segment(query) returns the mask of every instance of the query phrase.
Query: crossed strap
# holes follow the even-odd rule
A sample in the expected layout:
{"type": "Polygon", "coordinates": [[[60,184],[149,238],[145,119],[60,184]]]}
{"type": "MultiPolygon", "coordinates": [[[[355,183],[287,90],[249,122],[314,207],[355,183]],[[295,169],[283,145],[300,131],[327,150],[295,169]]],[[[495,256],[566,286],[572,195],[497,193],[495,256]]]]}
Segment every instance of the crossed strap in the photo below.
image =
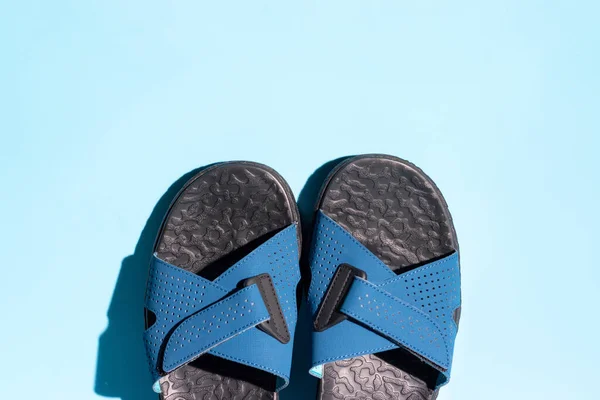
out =
{"type": "Polygon", "coordinates": [[[313,374],[319,377],[321,367],[324,363],[402,347],[439,372],[437,387],[447,383],[450,377],[454,344],[457,328],[453,318],[460,305],[460,275],[458,254],[455,253],[402,274],[398,276],[365,247],[340,226],[323,213],[319,213],[310,261],[313,275],[308,297],[314,319],[313,348],[313,374]]]}
{"type": "Polygon", "coordinates": [[[213,281],[172,265],[154,256],[151,262],[146,295],[145,308],[154,314],[156,321],[143,333],[150,371],[155,382],[161,377],[202,355],[208,353],[270,372],[282,380],[281,388],[288,384],[291,359],[291,341],[297,317],[295,294],[295,289],[299,280],[296,226],[292,225],[264,243],[213,281]]]}

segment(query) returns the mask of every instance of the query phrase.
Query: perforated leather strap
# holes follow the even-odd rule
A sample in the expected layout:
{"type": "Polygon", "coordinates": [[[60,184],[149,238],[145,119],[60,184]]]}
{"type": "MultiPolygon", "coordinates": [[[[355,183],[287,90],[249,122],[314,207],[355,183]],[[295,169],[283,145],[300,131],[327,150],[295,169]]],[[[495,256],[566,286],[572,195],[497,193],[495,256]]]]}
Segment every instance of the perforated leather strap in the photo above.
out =
{"type": "MultiPolygon", "coordinates": [[[[245,288],[235,292],[196,313],[192,314],[184,319],[176,327],[173,332],[168,335],[162,361],[162,371],[169,372],[189,362],[229,339],[249,329],[262,325],[265,332],[283,343],[289,342],[290,335],[279,304],[270,274],[262,274],[256,277],[246,280],[245,288]],[[272,325],[264,325],[270,321],[272,325]]],[[[198,280],[191,277],[182,280],[169,265],[159,260],[154,263],[153,273],[162,274],[179,283],[186,284],[191,278],[193,282],[198,280]]],[[[181,310],[178,303],[172,303],[171,308],[181,310]]],[[[203,282],[201,286],[205,288],[208,283],[203,282]]],[[[218,288],[215,284],[211,282],[212,288],[218,288]]],[[[170,294],[174,291],[168,288],[170,294]]],[[[171,324],[176,320],[170,319],[171,324]]],[[[167,295],[167,300],[172,298],[167,295]]]]}
{"type": "Polygon", "coordinates": [[[229,290],[208,280],[183,269],[176,267],[165,262],[154,255],[150,267],[145,302],[146,309],[154,314],[156,320],[144,333],[144,338],[148,364],[154,380],[158,379],[162,371],[159,367],[159,357],[165,339],[171,331],[179,322],[226,296],[229,290]]]}
{"type": "Polygon", "coordinates": [[[454,344],[457,326],[452,317],[460,305],[460,272],[457,252],[397,276],[392,270],[342,227],[330,218],[319,211],[310,260],[312,278],[308,296],[315,327],[313,334],[313,367],[310,372],[319,377],[324,364],[357,356],[377,353],[401,347],[406,349],[439,371],[437,386],[445,384],[450,377],[454,344]]]}
{"type": "Polygon", "coordinates": [[[449,346],[440,326],[426,313],[370,283],[360,278],[355,278],[341,307],[340,311],[413,352],[442,372],[446,371],[450,365],[450,359],[449,346]]]}
{"type": "Polygon", "coordinates": [[[164,353],[163,364],[163,370],[169,372],[180,366],[185,364],[214,347],[236,335],[265,321],[269,320],[270,316],[267,307],[264,303],[258,286],[254,284],[216,303],[183,321],[169,337],[164,353]]]}
{"type": "Polygon", "coordinates": [[[276,376],[278,391],[288,384],[292,355],[292,339],[297,318],[296,297],[296,286],[299,280],[297,226],[293,224],[274,235],[212,281],[153,257],[148,280],[145,304],[148,314],[155,317],[144,335],[149,368],[155,383],[155,391],[160,391],[159,378],[205,353],[261,370],[276,376]]]}

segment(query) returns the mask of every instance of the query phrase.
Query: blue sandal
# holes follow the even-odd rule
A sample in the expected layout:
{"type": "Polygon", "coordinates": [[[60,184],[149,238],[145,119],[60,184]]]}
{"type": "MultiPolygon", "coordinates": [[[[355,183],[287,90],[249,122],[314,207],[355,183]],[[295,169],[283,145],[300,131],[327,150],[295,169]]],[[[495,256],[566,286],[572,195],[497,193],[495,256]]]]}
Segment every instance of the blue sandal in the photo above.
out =
{"type": "Polygon", "coordinates": [[[154,389],[164,400],[177,399],[275,399],[277,391],[288,385],[291,363],[293,339],[297,315],[297,287],[300,279],[299,266],[299,214],[292,194],[286,182],[273,170],[263,165],[246,162],[216,164],[200,172],[186,184],[170,207],[158,236],[148,278],[145,306],[146,324],[144,339],[150,371],[155,382],[154,389]]]}
{"type": "Polygon", "coordinates": [[[458,244],[448,207],[436,186],[424,173],[412,164],[394,157],[379,155],[367,155],[346,159],[333,170],[323,188],[318,202],[310,257],[311,281],[308,296],[314,323],[313,336],[313,367],[310,373],[321,379],[318,400],[374,399],[379,400],[431,400],[437,397],[438,389],[449,381],[451,370],[455,337],[457,333],[461,301],[458,244]]]}

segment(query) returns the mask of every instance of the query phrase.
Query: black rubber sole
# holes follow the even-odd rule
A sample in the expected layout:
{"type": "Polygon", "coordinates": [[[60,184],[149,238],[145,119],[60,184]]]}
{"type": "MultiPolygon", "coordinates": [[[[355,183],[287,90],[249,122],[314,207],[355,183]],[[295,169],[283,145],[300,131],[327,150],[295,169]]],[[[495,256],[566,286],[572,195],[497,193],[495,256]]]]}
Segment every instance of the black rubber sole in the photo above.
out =
{"type": "MultiPolygon", "coordinates": [[[[345,159],[333,169],[322,188],[317,207],[349,232],[394,271],[401,273],[450,254],[458,250],[458,243],[451,216],[443,196],[432,180],[413,164],[395,157],[383,155],[363,155],[345,159]]],[[[326,364],[319,389],[318,400],[354,400],[358,399],[389,400],[434,400],[438,394],[433,389],[437,373],[408,352],[399,349],[371,355],[363,356],[326,364]]],[[[455,316],[457,323],[460,316],[458,312],[455,316]]]]}
{"type": "MultiPolygon", "coordinates": [[[[272,169],[260,164],[240,161],[213,165],[201,171],[189,180],[173,201],[157,236],[154,250],[160,259],[209,279],[214,279],[240,259],[282,229],[293,223],[299,223],[299,214],[293,194],[284,179],[272,169]]],[[[161,380],[162,393],[159,397],[164,400],[235,400],[239,399],[256,400],[276,400],[279,396],[274,392],[276,383],[272,375],[256,369],[208,355],[203,355],[191,363],[172,372],[161,380]]],[[[151,316],[146,315],[146,326],[150,325],[151,316]]],[[[302,245],[298,236],[299,250],[302,245]]]]}

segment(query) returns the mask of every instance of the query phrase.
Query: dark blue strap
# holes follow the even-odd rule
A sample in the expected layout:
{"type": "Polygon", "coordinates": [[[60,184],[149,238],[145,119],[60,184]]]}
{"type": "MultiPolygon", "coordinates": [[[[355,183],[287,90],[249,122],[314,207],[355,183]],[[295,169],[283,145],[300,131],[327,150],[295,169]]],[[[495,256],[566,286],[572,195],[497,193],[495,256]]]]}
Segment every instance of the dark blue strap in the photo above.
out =
{"type": "MultiPolygon", "coordinates": [[[[399,275],[394,272],[336,222],[319,211],[317,218],[310,258],[312,281],[307,294],[313,317],[334,323],[313,332],[313,374],[317,376],[323,364],[362,355],[376,353],[401,347],[407,349],[440,372],[438,386],[445,384],[450,377],[454,344],[457,326],[452,317],[460,305],[460,273],[457,253],[399,275]],[[364,272],[367,280],[351,275],[351,285],[332,283],[343,265],[348,265],[364,272]],[[332,305],[331,297],[340,299],[337,310],[345,319],[322,310],[322,304],[332,305]],[[337,285],[338,292],[332,296],[327,290],[337,285]],[[347,288],[340,293],[339,288],[347,288]],[[332,318],[323,318],[327,314],[332,318]]],[[[346,273],[342,282],[349,280],[346,273]]]]}
{"type": "Polygon", "coordinates": [[[154,323],[144,332],[144,337],[148,362],[153,379],[157,380],[161,374],[162,368],[159,368],[159,355],[165,339],[169,333],[176,325],[189,316],[199,311],[227,295],[229,291],[223,287],[183,269],[171,265],[161,260],[154,255],[151,261],[146,291],[145,304],[146,309],[152,312],[156,318],[154,323]]]}
{"type": "Polygon", "coordinates": [[[272,237],[230,268],[213,282],[153,257],[148,280],[145,307],[155,315],[156,320],[144,333],[144,337],[150,370],[155,381],[169,372],[201,355],[206,353],[269,372],[278,378],[278,390],[284,388],[289,381],[295,325],[297,320],[296,287],[300,280],[297,235],[297,225],[293,224],[272,237]],[[273,308],[273,298],[280,304],[273,308]],[[242,282],[248,287],[240,289],[242,282]]]}
{"type": "Polygon", "coordinates": [[[356,277],[341,307],[340,311],[367,326],[386,337],[421,356],[444,371],[450,367],[450,355],[447,341],[439,324],[423,311],[381,289],[374,284],[356,277]]]}
{"type": "Polygon", "coordinates": [[[180,366],[185,364],[223,342],[269,319],[269,313],[257,285],[255,284],[231,295],[183,321],[168,338],[163,361],[163,369],[168,372],[180,366]]]}

